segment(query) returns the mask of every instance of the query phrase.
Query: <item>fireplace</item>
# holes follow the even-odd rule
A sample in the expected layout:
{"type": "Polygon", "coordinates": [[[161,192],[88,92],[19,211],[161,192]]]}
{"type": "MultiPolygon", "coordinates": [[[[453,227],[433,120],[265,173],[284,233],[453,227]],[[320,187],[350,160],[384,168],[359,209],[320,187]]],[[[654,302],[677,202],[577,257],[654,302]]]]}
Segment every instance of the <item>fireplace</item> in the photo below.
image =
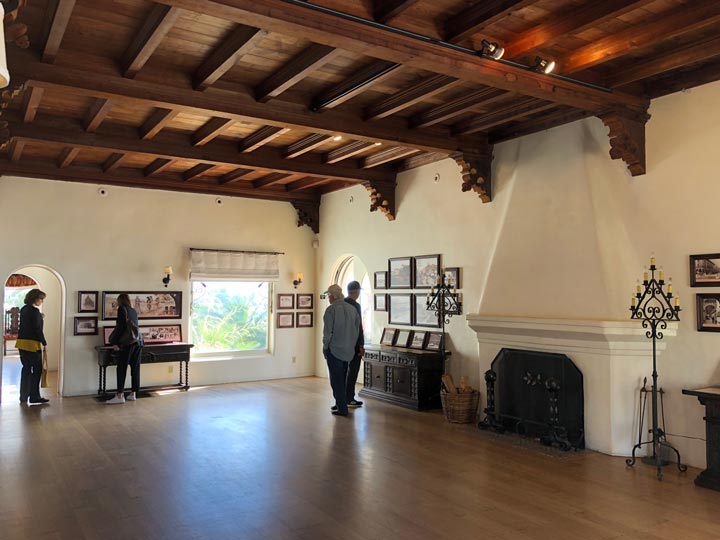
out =
{"type": "Polygon", "coordinates": [[[538,438],[545,444],[558,446],[564,450],[585,448],[583,375],[570,358],[563,354],[503,348],[495,358],[485,376],[487,387],[487,405],[485,418],[480,424],[481,429],[493,429],[497,431],[512,431],[522,435],[538,438]]]}

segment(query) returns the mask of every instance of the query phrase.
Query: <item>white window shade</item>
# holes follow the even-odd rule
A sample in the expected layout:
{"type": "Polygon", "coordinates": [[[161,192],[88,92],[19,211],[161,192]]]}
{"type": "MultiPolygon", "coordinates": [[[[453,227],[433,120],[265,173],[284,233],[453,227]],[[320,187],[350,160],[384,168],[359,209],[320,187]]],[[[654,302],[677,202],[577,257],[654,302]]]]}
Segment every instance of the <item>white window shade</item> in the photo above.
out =
{"type": "Polygon", "coordinates": [[[262,281],[277,281],[279,277],[279,258],[277,253],[247,252],[240,252],[191,249],[191,279],[212,281],[233,280],[262,281]]]}

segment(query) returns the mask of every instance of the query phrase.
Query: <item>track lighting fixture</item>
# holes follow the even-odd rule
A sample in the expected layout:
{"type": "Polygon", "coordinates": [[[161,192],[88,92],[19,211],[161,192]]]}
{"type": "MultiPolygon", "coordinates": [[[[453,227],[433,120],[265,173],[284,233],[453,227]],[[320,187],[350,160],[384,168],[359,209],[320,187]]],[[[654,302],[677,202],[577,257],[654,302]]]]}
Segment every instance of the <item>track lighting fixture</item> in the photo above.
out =
{"type": "Polygon", "coordinates": [[[500,47],[498,43],[494,42],[490,42],[484,39],[481,41],[482,47],[481,53],[485,56],[489,57],[495,60],[501,59],[505,51],[503,47],[500,47]]]}
{"type": "Polygon", "coordinates": [[[535,56],[535,65],[531,68],[535,71],[540,72],[547,74],[551,73],[554,69],[556,65],[554,61],[551,60],[549,61],[538,56],[535,56]]]}

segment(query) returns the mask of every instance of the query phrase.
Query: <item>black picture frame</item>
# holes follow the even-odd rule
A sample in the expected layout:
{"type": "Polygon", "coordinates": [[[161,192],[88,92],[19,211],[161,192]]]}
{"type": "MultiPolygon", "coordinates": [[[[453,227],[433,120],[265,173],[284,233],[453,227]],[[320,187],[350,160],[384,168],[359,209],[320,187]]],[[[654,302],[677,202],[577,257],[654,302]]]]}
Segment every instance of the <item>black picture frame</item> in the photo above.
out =
{"type": "Polygon", "coordinates": [[[455,288],[460,289],[462,288],[461,281],[461,267],[446,267],[444,271],[446,282],[449,286],[455,288]]]}
{"type": "Polygon", "coordinates": [[[78,313],[98,313],[98,309],[99,291],[78,291],[78,313]]]}
{"type": "Polygon", "coordinates": [[[387,289],[412,289],[413,281],[413,275],[412,271],[413,267],[412,261],[412,257],[398,257],[388,259],[387,289]]]}
{"type": "Polygon", "coordinates": [[[412,298],[413,294],[388,294],[388,323],[396,325],[409,326],[413,326],[413,313],[412,298]]]}
{"type": "Polygon", "coordinates": [[[313,312],[296,312],[296,328],[312,328],[314,324],[314,316],[313,312]]]}
{"type": "Polygon", "coordinates": [[[388,301],[387,294],[374,294],[374,311],[387,312],[387,307],[388,301]]]}
{"type": "Polygon", "coordinates": [[[412,331],[409,329],[398,329],[396,333],[395,338],[394,346],[398,347],[407,348],[412,338],[412,331]]]}
{"type": "Polygon", "coordinates": [[[427,335],[425,346],[425,350],[436,351],[440,351],[442,340],[442,332],[428,332],[428,337],[427,335]]]}
{"type": "Polygon", "coordinates": [[[125,292],[130,297],[131,306],[138,312],[138,319],[182,319],[182,291],[102,291],[102,321],[115,320],[117,315],[117,296],[125,292]]]}
{"type": "Polygon", "coordinates": [[[374,279],[373,286],[374,284],[374,289],[379,290],[383,290],[387,289],[387,285],[388,273],[387,271],[375,271],[374,274],[374,279]]]}
{"type": "Polygon", "coordinates": [[[720,252],[713,254],[708,254],[690,255],[690,287],[720,287],[720,252]],[[709,279],[708,275],[717,276],[709,279]]]}
{"type": "Polygon", "coordinates": [[[295,294],[291,293],[277,293],[277,304],[276,309],[280,310],[284,310],[295,309],[295,294]]]}
{"type": "Polygon", "coordinates": [[[380,343],[382,345],[392,346],[395,339],[396,329],[390,328],[384,328],[381,338],[380,343]]]}
{"type": "Polygon", "coordinates": [[[98,335],[98,317],[96,316],[91,317],[83,316],[76,316],[74,319],[74,336],[94,336],[98,335]]]}
{"type": "Polygon", "coordinates": [[[311,293],[297,293],[296,303],[297,309],[313,309],[314,305],[314,295],[311,293]]]}
{"type": "Polygon", "coordinates": [[[280,329],[285,328],[295,328],[295,316],[294,312],[278,312],[276,315],[276,328],[280,329]]]}
{"type": "Polygon", "coordinates": [[[427,331],[414,331],[412,338],[408,347],[409,348],[421,350],[424,349],[425,343],[427,339],[428,333],[427,331]]]}
{"type": "Polygon", "coordinates": [[[440,262],[441,258],[440,254],[426,255],[412,257],[413,265],[413,289],[429,289],[437,283],[439,274],[442,268],[440,262]]]}
{"type": "Polygon", "coordinates": [[[697,330],[701,332],[720,332],[720,293],[709,293],[707,294],[696,294],[696,301],[697,330]]]}
{"type": "Polygon", "coordinates": [[[438,314],[435,311],[427,310],[426,300],[427,296],[420,294],[414,294],[412,303],[413,315],[413,325],[428,328],[440,328],[440,322],[438,314]]]}

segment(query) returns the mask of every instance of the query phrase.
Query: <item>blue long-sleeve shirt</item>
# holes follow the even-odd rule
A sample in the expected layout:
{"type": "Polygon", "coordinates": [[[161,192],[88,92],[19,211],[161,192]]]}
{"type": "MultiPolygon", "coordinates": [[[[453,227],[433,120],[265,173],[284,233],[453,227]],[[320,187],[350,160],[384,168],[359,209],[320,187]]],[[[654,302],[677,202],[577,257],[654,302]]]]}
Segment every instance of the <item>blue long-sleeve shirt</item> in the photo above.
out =
{"type": "Polygon", "coordinates": [[[323,317],[323,351],[329,351],[333,356],[342,361],[349,362],[353,360],[360,327],[360,317],[356,309],[339,297],[326,310],[323,317]]]}

